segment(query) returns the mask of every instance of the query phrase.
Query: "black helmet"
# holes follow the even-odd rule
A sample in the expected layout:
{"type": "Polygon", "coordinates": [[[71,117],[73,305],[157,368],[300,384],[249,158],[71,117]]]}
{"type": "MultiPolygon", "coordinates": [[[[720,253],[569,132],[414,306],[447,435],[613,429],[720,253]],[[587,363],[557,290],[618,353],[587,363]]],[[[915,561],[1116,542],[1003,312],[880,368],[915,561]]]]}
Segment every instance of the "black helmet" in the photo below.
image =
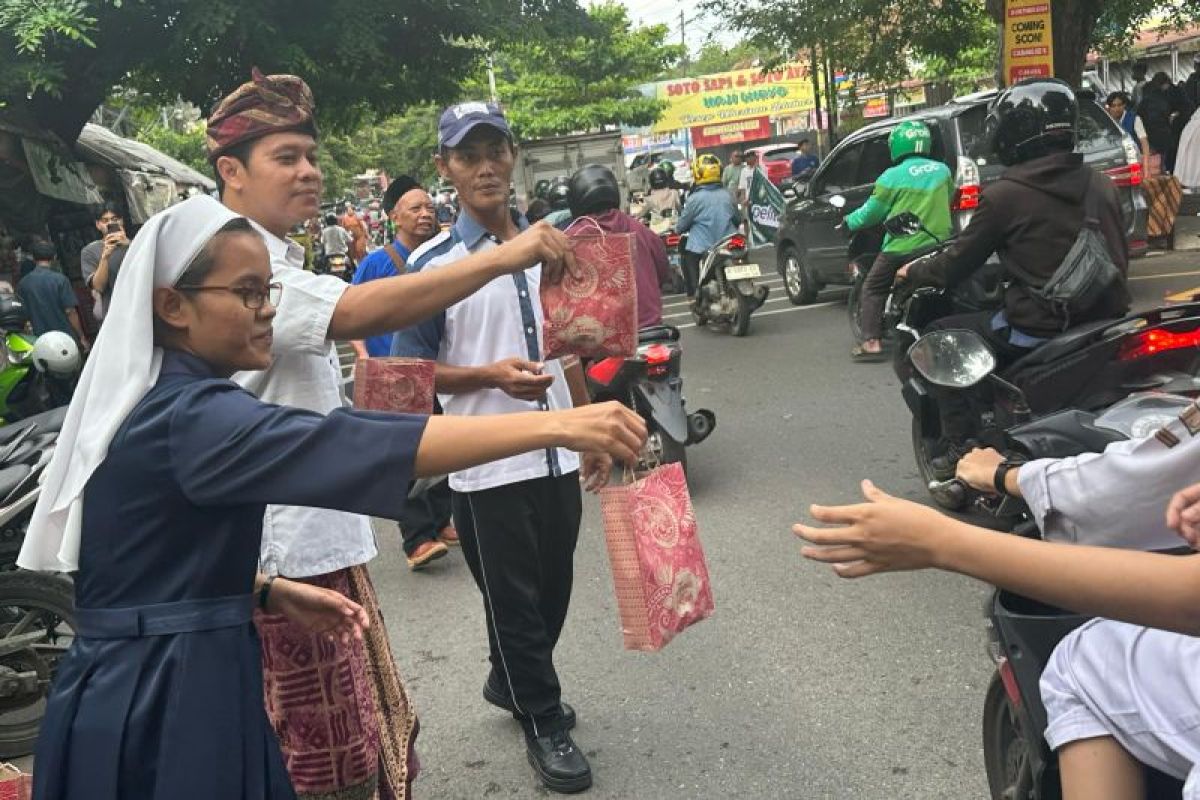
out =
{"type": "Polygon", "coordinates": [[[0,294],[0,327],[7,331],[16,331],[23,330],[28,319],[27,313],[22,303],[12,293],[4,292],[0,294]]]}
{"type": "Polygon", "coordinates": [[[569,208],[569,179],[565,176],[558,176],[551,181],[546,198],[553,210],[564,210],[569,208]]]}
{"type": "Polygon", "coordinates": [[[550,186],[550,181],[546,179],[541,179],[536,182],[534,192],[534,197],[540,199],[547,199],[550,186]]]}
{"type": "Polygon", "coordinates": [[[660,189],[667,188],[669,184],[667,172],[661,167],[656,167],[649,172],[648,178],[651,189],[660,189]]]}
{"type": "Polygon", "coordinates": [[[1077,100],[1071,87],[1063,81],[1046,78],[1036,78],[1020,82],[1001,93],[992,104],[987,122],[994,149],[1004,165],[1012,165],[1053,153],[1073,150],[1076,143],[1079,113],[1077,100]]]}
{"type": "Polygon", "coordinates": [[[568,200],[572,215],[578,217],[593,213],[619,208],[621,203],[620,188],[614,173],[607,167],[597,164],[590,164],[577,171],[570,179],[568,200]]]}

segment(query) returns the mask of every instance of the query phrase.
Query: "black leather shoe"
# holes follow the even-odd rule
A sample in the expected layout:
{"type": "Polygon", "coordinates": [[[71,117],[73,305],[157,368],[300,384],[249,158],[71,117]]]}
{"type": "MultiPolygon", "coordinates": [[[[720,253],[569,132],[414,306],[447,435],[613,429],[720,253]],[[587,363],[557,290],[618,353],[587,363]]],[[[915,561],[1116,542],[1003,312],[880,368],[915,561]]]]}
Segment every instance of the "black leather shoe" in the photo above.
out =
{"type": "Polygon", "coordinates": [[[561,793],[576,793],[590,788],[592,784],[592,774],[586,757],[573,741],[568,731],[563,730],[540,737],[526,736],[528,761],[538,774],[544,785],[550,790],[561,793]]]}
{"type": "MultiPolygon", "coordinates": [[[[507,694],[496,690],[489,681],[484,683],[483,696],[487,702],[512,714],[514,718],[519,720],[522,716],[517,710],[512,700],[507,694]]],[[[573,729],[576,725],[576,713],[572,706],[563,701],[561,708],[567,730],[573,729]]]]}

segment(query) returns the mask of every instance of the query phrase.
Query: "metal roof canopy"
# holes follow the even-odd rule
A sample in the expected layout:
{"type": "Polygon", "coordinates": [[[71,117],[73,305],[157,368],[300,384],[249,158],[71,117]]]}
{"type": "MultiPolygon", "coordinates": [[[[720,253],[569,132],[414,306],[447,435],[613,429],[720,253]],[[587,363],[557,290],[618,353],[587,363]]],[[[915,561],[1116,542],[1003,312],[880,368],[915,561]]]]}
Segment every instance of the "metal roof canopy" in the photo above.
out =
{"type": "Polygon", "coordinates": [[[210,193],[217,188],[214,180],[144,143],[122,137],[101,126],[89,123],[84,126],[74,148],[83,160],[96,162],[120,169],[163,175],[182,185],[199,187],[210,193]]]}

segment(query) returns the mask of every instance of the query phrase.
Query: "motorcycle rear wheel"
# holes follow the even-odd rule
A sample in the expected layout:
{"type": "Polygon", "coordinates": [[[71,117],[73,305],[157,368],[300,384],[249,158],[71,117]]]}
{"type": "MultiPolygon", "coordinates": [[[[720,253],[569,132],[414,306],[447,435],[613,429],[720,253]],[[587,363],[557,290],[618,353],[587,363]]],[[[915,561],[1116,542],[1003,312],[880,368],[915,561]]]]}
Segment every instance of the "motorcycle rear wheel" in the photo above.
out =
{"type": "Polygon", "coordinates": [[[737,292],[737,308],[731,330],[732,334],[736,337],[741,337],[746,336],[749,330],[751,314],[756,307],[755,300],[752,296],[748,296],[740,292],[737,292]]]}
{"type": "MultiPolygon", "coordinates": [[[[0,667],[20,671],[35,670],[46,683],[46,693],[58,667],[74,637],[73,586],[69,579],[59,575],[21,571],[0,573],[0,645],[6,636],[42,630],[45,638],[31,647],[0,658],[0,667]]],[[[0,700],[0,758],[6,759],[27,755],[33,752],[45,710],[45,693],[38,697],[0,700]]]]}
{"type": "Polygon", "coordinates": [[[1029,756],[1029,741],[1021,726],[1021,722],[1007,695],[998,670],[990,682],[984,702],[982,731],[985,767],[991,800],[1031,800],[1035,795],[1033,791],[1033,778],[1029,756]]]}

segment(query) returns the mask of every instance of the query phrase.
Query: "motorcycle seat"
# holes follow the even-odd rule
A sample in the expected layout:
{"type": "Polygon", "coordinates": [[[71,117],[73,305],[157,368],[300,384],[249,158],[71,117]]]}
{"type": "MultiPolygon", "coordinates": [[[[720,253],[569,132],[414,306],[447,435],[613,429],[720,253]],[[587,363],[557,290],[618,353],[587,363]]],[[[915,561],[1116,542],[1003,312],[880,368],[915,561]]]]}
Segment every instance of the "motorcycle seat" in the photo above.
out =
{"type": "Polygon", "coordinates": [[[10,442],[30,427],[36,426],[36,433],[41,434],[60,432],[67,412],[67,406],[63,406],[19,420],[10,425],[0,428],[0,446],[10,442]]]}
{"type": "Polygon", "coordinates": [[[639,344],[644,344],[660,342],[671,342],[678,341],[680,337],[679,329],[672,325],[664,324],[646,328],[639,330],[638,335],[639,344]]]}
{"type": "Polygon", "coordinates": [[[1072,328],[1037,348],[1017,361],[1006,370],[1007,374],[1014,375],[1028,368],[1045,365],[1079,350],[1103,338],[1103,332],[1119,321],[1114,318],[1086,323],[1072,328]]]}
{"type": "Polygon", "coordinates": [[[7,501],[12,492],[21,485],[32,472],[32,468],[27,465],[19,464],[0,468],[0,502],[7,501]]]}

